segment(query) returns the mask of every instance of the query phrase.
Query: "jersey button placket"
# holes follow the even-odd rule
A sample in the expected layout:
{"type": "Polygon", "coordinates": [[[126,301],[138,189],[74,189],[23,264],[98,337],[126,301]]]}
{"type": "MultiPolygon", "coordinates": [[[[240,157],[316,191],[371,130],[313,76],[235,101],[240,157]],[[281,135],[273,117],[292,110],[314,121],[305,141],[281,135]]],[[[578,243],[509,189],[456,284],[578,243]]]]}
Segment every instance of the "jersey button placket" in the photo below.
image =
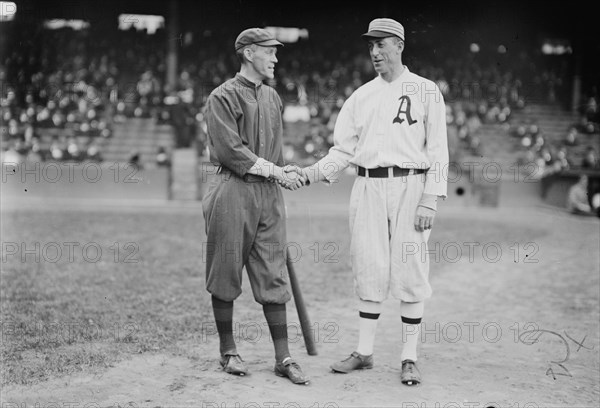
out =
{"type": "Polygon", "coordinates": [[[264,139],[265,135],[264,128],[265,124],[263,118],[262,108],[260,104],[260,101],[256,101],[258,102],[258,108],[259,118],[258,122],[259,126],[259,142],[260,146],[259,151],[261,155],[264,155],[264,139]]]}

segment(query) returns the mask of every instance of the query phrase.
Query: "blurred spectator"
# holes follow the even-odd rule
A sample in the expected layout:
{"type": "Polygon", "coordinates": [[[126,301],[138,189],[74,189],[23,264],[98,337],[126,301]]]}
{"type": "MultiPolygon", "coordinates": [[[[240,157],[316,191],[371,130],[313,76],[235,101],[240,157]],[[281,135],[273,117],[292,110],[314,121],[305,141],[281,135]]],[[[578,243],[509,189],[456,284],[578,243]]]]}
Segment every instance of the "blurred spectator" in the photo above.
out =
{"type": "Polygon", "coordinates": [[[98,145],[95,141],[91,141],[86,151],[86,159],[90,161],[97,162],[101,162],[103,159],[98,145]]]}
{"type": "Polygon", "coordinates": [[[570,127],[566,136],[565,137],[564,143],[568,146],[576,146],[578,143],[578,131],[576,127],[572,126],[573,127],[570,127]]]}
{"type": "Polygon", "coordinates": [[[600,113],[598,107],[598,103],[596,97],[590,96],[585,103],[584,108],[582,114],[586,117],[589,122],[598,122],[600,118],[599,115],[600,113]]]}
{"type": "Polygon", "coordinates": [[[41,162],[45,161],[45,157],[38,138],[34,137],[33,139],[32,137],[31,147],[28,152],[26,156],[26,160],[30,162],[41,162]]]}
{"type": "Polygon", "coordinates": [[[539,132],[539,128],[538,124],[534,122],[535,123],[531,123],[528,130],[529,134],[535,139],[537,136],[539,132]]]}
{"type": "Polygon", "coordinates": [[[593,122],[590,121],[587,116],[583,115],[579,117],[579,122],[577,126],[578,131],[584,134],[592,134],[598,132],[598,125],[593,122]]]}
{"type": "Polygon", "coordinates": [[[25,157],[28,151],[28,147],[26,143],[20,138],[17,138],[15,142],[14,147],[16,151],[21,157],[25,157]]]}
{"type": "Polygon", "coordinates": [[[196,135],[195,146],[199,157],[203,158],[208,159],[209,156],[208,151],[208,144],[207,125],[205,117],[203,111],[196,113],[196,123],[197,121],[196,130],[197,128],[196,135]]]}
{"type": "Polygon", "coordinates": [[[545,139],[541,132],[540,134],[539,132],[535,137],[534,140],[534,146],[533,144],[534,149],[539,150],[541,150],[545,143],[545,139]]]}
{"type": "Polygon", "coordinates": [[[67,146],[67,159],[70,160],[75,161],[79,161],[82,157],[81,152],[77,143],[76,139],[74,137],[70,137],[68,141],[67,146]]]}
{"type": "Polygon", "coordinates": [[[527,128],[524,123],[523,125],[522,123],[518,125],[517,125],[512,132],[512,135],[521,139],[527,135],[527,128]]]}
{"type": "Polygon", "coordinates": [[[19,163],[23,162],[23,156],[17,152],[17,151],[14,144],[10,144],[7,148],[7,150],[3,152],[2,163],[19,163]]]}
{"type": "MultiPolygon", "coordinates": [[[[187,105],[177,93],[171,91],[171,94],[165,98],[165,104],[168,110],[169,114],[170,123],[173,127],[175,132],[175,143],[178,148],[190,147],[192,140],[192,129],[190,126],[190,112],[187,105]]],[[[191,121],[195,120],[192,115],[191,121]]]]}
{"type": "Polygon", "coordinates": [[[543,159],[545,166],[551,165],[553,161],[553,158],[549,148],[545,147],[540,150],[540,157],[543,159]]]}
{"type": "Polygon", "coordinates": [[[127,160],[127,162],[133,166],[138,169],[142,169],[141,157],[140,153],[136,150],[133,150],[130,154],[127,160]]]}
{"type": "Polygon", "coordinates": [[[562,171],[567,170],[571,168],[571,163],[568,157],[567,149],[564,147],[560,147],[556,153],[556,156],[553,164],[555,172],[556,171],[562,171]]]}
{"type": "Polygon", "coordinates": [[[581,167],[587,169],[596,169],[600,168],[600,163],[596,154],[595,150],[592,146],[588,146],[586,149],[585,155],[582,162],[581,167]]]}
{"type": "Polygon", "coordinates": [[[65,152],[58,141],[58,140],[54,139],[50,147],[50,157],[52,160],[59,161],[63,160],[65,157],[65,152]]]}
{"type": "MultiPolygon", "coordinates": [[[[597,156],[595,149],[591,146],[588,146],[581,166],[583,169],[600,171],[600,161],[597,156]]],[[[587,192],[590,199],[590,204],[593,205],[592,202],[594,200],[598,201],[598,194],[600,194],[600,175],[588,177],[588,190],[587,192]]]]}
{"type": "Polygon", "coordinates": [[[169,156],[164,146],[159,146],[158,149],[156,157],[156,164],[160,167],[168,167],[171,165],[171,161],[169,156]]]}
{"type": "Polygon", "coordinates": [[[581,175],[577,183],[570,187],[567,199],[567,209],[574,214],[581,215],[596,215],[598,208],[595,209],[591,207],[588,197],[588,177],[585,175],[581,175]]]}
{"type": "Polygon", "coordinates": [[[533,179],[542,179],[547,173],[546,163],[545,159],[541,156],[536,156],[533,161],[534,166],[530,169],[526,167],[526,171],[530,171],[528,175],[533,179]]]}
{"type": "Polygon", "coordinates": [[[527,148],[533,147],[532,146],[532,140],[530,136],[531,135],[526,134],[521,140],[521,143],[522,147],[527,148]]]}

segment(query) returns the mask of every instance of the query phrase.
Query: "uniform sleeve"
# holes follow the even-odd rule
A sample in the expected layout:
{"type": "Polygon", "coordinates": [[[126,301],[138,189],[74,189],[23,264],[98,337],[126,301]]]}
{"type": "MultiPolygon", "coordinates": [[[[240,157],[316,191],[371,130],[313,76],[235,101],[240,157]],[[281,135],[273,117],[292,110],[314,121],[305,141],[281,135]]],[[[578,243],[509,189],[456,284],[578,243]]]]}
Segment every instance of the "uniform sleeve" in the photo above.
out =
{"type": "Polygon", "coordinates": [[[446,109],[444,99],[438,87],[434,84],[435,88],[435,92],[429,91],[426,96],[428,97],[426,131],[426,153],[430,163],[430,170],[427,172],[425,184],[424,193],[438,196],[446,198],[447,194],[448,166],[449,162],[448,143],[446,123],[446,109]]]}
{"type": "Polygon", "coordinates": [[[240,136],[237,123],[237,115],[230,101],[223,95],[214,93],[209,96],[207,103],[207,131],[212,149],[220,164],[221,164],[240,176],[244,176],[255,163],[259,157],[244,145],[240,136]]]}
{"type": "Polygon", "coordinates": [[[349,99],[345,102],[340,111],[337,118],[334,129],[334,144],[330,149],[328,154],[308,169],[308,177],[311,183],[323,180],[329,183],[337,182],[340,175],[348,166],[350,161],[354,155],[358,141],[358,133],[355,126],[354,115],[356,97],[352,94],[349,99]]]}
{"type": "MultiPolygon", "coordinates": [[[[276,146],[279,146],[274,153],[275,155],[273,161],[276,165],[281,167],[286,164],[284,159],[283,152],[283,140],[281,140],[280,143],[275,143],[276,146]]],[[[278,109],[280,113],[278,120],[280,122],[279,125],[283,129],[283,114],[284,110],[283,103],[278,93],[273,89],[272,92],[277,103],[278,109]]]]}

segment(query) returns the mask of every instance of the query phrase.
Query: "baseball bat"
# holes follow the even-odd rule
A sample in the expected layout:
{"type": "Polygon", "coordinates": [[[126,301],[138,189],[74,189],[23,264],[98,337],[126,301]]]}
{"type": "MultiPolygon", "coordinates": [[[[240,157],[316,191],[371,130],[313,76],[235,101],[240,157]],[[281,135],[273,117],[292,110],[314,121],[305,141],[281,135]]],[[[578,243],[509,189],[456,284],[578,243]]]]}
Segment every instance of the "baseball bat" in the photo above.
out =
{"type": "Polygon", "coordinates": [[[312,335],[310,318],[309,317],[293,264],[290,255],[288,246],[286,256],[286,263],[291,286],[296,307],[306,348],[309,355],[317,355],[316,344],[312,335]]]}

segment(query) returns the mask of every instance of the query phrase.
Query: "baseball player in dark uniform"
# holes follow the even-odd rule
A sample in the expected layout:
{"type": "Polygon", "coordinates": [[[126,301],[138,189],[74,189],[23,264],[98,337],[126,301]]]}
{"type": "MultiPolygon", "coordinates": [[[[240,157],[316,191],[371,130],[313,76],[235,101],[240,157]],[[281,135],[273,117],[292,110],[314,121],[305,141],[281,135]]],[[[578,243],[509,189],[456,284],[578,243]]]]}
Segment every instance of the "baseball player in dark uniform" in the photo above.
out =
{"type": "Polygon", "coordinates": [[[351,253],[355,287],[358,298],[359,324],[359,336],[357,348],[345,360],[334,363],[331,367],[334,372],[347,373],[353,370],[374,367],[373,348],[377,323],[384,301],[390,296],[399,300],[402,326],[401,382],[411,386],[421,382],[421,376],[416,366],[418,341],[425,300],[431,296],[427,244],[436,212],[437,198],[446,196],[448,157],[445,104],[442,94],[434,82],[413,73],[401,62],[404,48],[404,27],[398,22],[388,18],[380,18],[372,21],[363,37],[368,43],[371,59],[378,76],[356,90],[345,102],[336,121],[334,132],[334,145],[318,163],[304,170],[308,183],[319,181],[333,182],[347,166],[356,167],[358,176],[353,187],[350,200],[351,253]]]}
{"type": "Polygon", "coordinates": [[[255,300],[262,305],[275,349],[275,374],[287,377],[295,384],[306,384],[309,380],[291,356],[288,348],[286,304],[291,298],[284,254],[286,237],[284,201],[280,186],[295,190],[305,181],[284,165],[282,150],[282,100],[273,88],[262,83],[264,79],[273,79],[278,47],[282,45],[266,30],[254,28],[241,31],[235,42],[235,50],[242,67],[234,78],[227,81],[213,91],[207,101],[207,118],[210,160],[221,167],[219,173],[211,182],[203,199],[203,210],[206,223],[207,243],[206,288],[211,293],[214,315],[220,341],[221,365],[230,374],[244,375],[248,372],[237,350],[233,335],[233,301],[241,294],[242,270],[246,268],[255,300]]]}

